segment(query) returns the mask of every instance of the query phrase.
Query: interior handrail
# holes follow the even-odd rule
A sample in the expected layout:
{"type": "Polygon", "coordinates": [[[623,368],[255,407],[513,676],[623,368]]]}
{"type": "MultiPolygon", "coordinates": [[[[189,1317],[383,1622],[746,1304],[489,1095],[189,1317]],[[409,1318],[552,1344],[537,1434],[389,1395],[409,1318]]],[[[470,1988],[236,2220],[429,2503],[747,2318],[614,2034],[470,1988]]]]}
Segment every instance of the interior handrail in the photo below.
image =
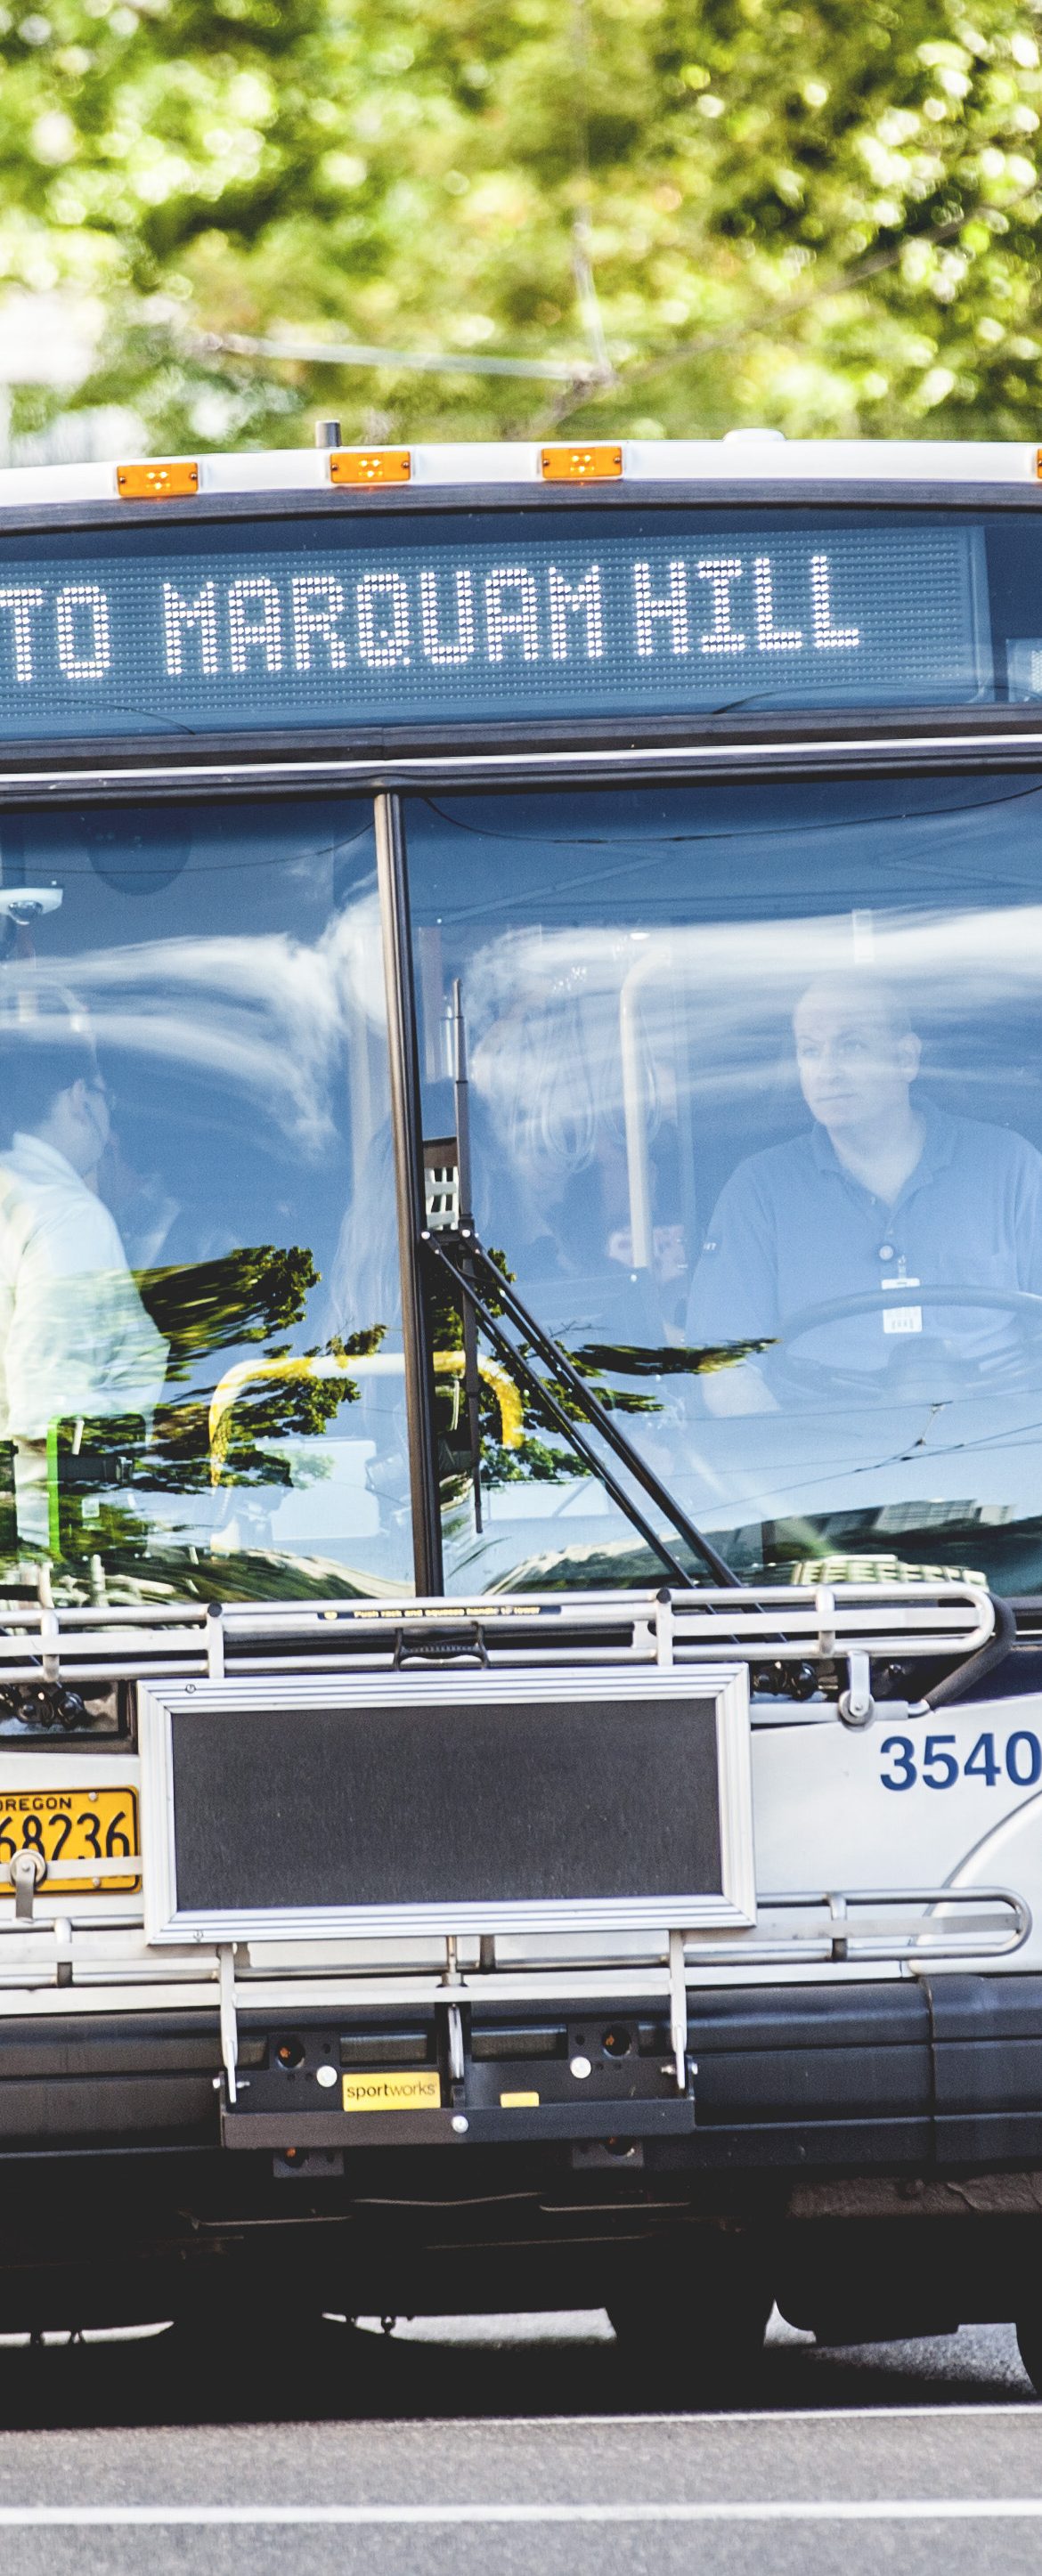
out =
{"type": "MultiPolygon", "coordinates": [[[[208,1418],[211,1484],[219,1486],[229,1444],[233,1409],[244,1386],[264,1380],[324,1380],[404,1373],[404,1359],[401,1353],[381,1352],[340,1357],[334,1353],[251,1359],[234,1364],[219,1381],[211,1399],[208,1418]]],[[[519,1446],[522,1436],[522,1408],[519,1393],[506,1368],[498,1360],[478,1359],[479,1372],[495,1396],[500,1414],[502,1444],[507,1450],[519,1446]]],[[[436,1374],[462,1377],[465,1363],[464,1351],[435,1352],[433,1362],[436,1374]]]]}

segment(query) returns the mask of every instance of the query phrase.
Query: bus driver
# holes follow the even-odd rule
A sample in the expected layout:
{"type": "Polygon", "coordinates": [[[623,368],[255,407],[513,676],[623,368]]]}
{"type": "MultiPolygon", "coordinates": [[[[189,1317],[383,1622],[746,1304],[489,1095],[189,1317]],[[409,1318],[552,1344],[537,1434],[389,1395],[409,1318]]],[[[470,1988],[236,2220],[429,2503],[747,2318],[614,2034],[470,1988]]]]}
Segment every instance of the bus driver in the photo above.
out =
{"type": "Polygon", "coordinates": [[[46,1542],[46,1436],[54,1419],[151,1412],[163,1385],[168,1350],[139,1298],[114,1219],[97,1193],[96,1170],[110,1132],[108,1098],[88,1034],[77,1019],[66,1015],[10,1032],[2,1067],[2,1098],[12,1132],[10,1146],[0,1154],[0,1438],[14,1442],[20,1537],[32,1544],[46,1542]]]}
{"type": "MultiPolygon", "coordinates": [[[[738,1166],[720,1194],[694,1276],[688,1312],[688,1342],[694,1346],[774,1338],[789,1317],[836,1299],[908,1288],[878,1305],[800,1336],[799,1356],[880,1381],[901,1335],[922,1334],[974,1358],[1010,1345],[1012,1324],[1001,1308],[916,1306],[916,1286],[989,1287],[1042,1294],[1042,1156],[1019,1133],[946,1112],[912,1094],[922,1047],[899,1000],[884,987],[837,976],[817,979],[800,996],[793,1022],[798,1079],[814,1124],[801,1135],[753,1155],[738,1166]]],[[[706,1373],[701,1381],[707,1407],[717,1414],[775,1410],[771,1356],[706,1373]]]]}

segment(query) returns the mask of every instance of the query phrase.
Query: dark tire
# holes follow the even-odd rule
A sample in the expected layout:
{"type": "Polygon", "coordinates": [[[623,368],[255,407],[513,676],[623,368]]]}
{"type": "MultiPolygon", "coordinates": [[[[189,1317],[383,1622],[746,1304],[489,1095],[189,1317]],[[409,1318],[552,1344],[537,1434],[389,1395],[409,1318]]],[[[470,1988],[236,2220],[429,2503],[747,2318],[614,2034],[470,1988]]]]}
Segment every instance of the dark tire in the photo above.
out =
{"type": "Polygon", "coordinates": [[[1018,2320],[1016,2324],[1017,2345],[1022,2362],[1036,2394],[1042,2398],[1042,2313],[1035,2311],[1027,2318],[1018,2320]]]}
{"type": "Polygon", "coordinates": [[[217,2301],[190,2297],[176,2315],[165,2341],[169,2358],[191,2367],[203,2380],[262,2373],[290,2374],[318,2349],[323,2337],[321,2307],[317,2296],[310,2299],[273,2295],[264,2300],[245,2294],[231,2281],[224,2299],[217,2301]]]}
{"type": "Polygon", "coordinates": [[[762,2267],[744,2241],[726,2240],[707,2249],[706,2259],[674,2261],[671,2268],[657,2263],[608,2299],[608,2313],[620,2347],[620,2356],[645,2399],[701,2409],[731,2404],[755,2388],[773,2296],[762,2267]]]}

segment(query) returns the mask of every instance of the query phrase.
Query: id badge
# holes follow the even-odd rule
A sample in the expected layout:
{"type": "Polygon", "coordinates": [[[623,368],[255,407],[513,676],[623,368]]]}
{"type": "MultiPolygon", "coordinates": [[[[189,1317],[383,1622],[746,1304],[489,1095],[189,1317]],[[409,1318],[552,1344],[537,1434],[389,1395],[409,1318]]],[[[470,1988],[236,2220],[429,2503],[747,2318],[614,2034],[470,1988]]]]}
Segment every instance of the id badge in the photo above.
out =
{"type": "MultiPolygon", "coordinates": [[[[882,1327],[885,1335],[903,1335],[921,1333],[923,1328],[921,1305],[886,1305],[882,1311],[882,1327]]],[[[921,1284],[918,1279],[898,1276],[882,1279],[880,1284],[883,1289],[900,1288],[914,1289],[921,1284]]]]}

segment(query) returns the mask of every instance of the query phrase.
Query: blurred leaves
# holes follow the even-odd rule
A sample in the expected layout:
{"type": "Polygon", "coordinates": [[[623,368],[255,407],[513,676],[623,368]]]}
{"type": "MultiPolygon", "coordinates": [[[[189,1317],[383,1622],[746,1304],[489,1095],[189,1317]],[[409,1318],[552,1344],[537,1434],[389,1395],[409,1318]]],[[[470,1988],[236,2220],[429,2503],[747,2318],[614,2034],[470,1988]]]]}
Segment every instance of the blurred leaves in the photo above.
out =
{"type": "Polygon", "coordinates": [[[745,421],[805,434],[1036,436],[1038,425],[1042,197],[1035,178],[1042,97],[1038,7],[1013,0],[662,0],[128,0],[53,0],[23,13],[0,10],[0,286],[69,290],[102,313],[96,365],[73,402],[132,404],[153,448],[309,443],[314,415],[340,413],[347,437],[512,437],[550,432],[713,435],[745,421]],[[577,360],[573,386],[340,368],[222,351],[225,335],[577,360]],[[612,381],[590,383],[602,327],[612,381]]]}
{"type": "Polygon", "coordinates": [[[216,1457],[222,1483],[292,1483],[292,1466],[257,1444],[284,1439],[321,1439],[344,1404],[359,1401],[359,1387],[349,1372],[348,1361],[378,1351],[387,1329],[380,1323],[293,1356],[291,1344],[272,1339],[303,1321],[308,1293],[320,1277],[308,1248],[267,1246],[235,1250],[203,1263],[151,1270],[137,1276],[143,1302],[168,1343],[167,1388],[192,1378],[192,1394],[157,1406],[149,1452],[135,1471],[135,1481],[144,1487],[182,1492],[209,1487],[216,1457]],[[258,1344],[265,1346],[253,1367],[240,1363],[216,1432],[209,1412],[219,1381],[206,1363],[219,1354],[258,1344]],[[307,1362],[336,1361],[335,1374],[311,1374],[307,1362]]]}
{"type": "Polygon", "coordinates": [[[191,1376],[200,1360],[217,1351],[244,1344],[267,1341],[272,1333],[289,1329],[303,1320],[307,1295],[320,1278],[309,1249],[268,1246],[242,1248],[202,1263],[155,1269],[138,1275],[137,1285],[150,1316],[169,1345],[167,1384],[191,1376]]]}
{"type": "Polygon", "coordinates": [[[710,1374],[742,1363],[775,1346],[773,1337],[703,1346],[663,1347],[605,1344],[587,1344],[570,1354],[575,1365],[585,1377],[599,1377],[606,1369],[635,1377],[695,1376],[710,1374]]]}

